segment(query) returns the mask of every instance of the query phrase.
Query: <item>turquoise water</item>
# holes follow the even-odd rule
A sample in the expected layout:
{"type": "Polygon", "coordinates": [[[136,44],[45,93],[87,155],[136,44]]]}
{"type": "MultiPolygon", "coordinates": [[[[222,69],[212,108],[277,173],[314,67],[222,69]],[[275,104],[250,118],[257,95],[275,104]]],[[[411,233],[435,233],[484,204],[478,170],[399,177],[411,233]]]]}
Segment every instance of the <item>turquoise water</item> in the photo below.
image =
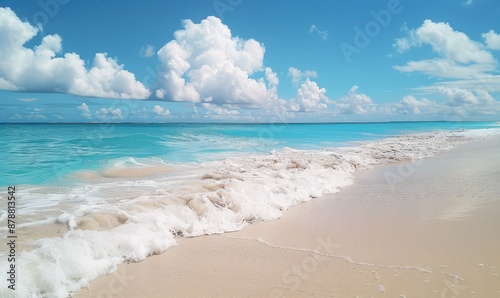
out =
{"type": "Polygon", "coordinates": [[[87,169],[94,170],[116,163],[134,163],[145,164],[157,162],[170,163],[200,162],[224,158],[229,155],[253,153],[265,154],[274,149],[279,150],[285,147],[300,149],[314,149],[341,146],[353,141],[373,140],[406,133],[439,130],[488,128],[495,124],[490,122],[396,122],[392,123],[333,124],[0,124],[0,132],[3,138],[0,143],[0,173],[1,171],[0,185],[38,184],[55,183],[69,173],[87,169]]]}

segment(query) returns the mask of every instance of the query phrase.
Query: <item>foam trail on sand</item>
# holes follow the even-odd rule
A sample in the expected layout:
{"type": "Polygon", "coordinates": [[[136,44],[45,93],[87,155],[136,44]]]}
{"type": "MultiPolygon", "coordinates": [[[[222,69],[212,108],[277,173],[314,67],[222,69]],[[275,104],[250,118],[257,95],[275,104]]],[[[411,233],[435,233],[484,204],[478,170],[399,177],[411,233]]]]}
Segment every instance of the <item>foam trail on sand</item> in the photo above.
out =
{"type": "MultiPolygon", "coordinates": [[[[33,250],[21,252],[17,259],[19,270],[23,274],[18,277],[16,294],[20,297],[66,297],[71,293],[77,291],[99,276],[115,271],[118,264],[128,261],[139,261],[150,255],[160,253],[176,244],[175,238],[180,236],[189,237],[239,230],[254,222],[278,219],[290,207],[323,195],[338,192],[340,188],[352,184],[352,174],[356,169],[367,168],[379,164],[431,157],[440,151],[450,149],[458,144],[500,134],[500,129],[424,133],[391,138],[350,147],[303,151],[288,148],[265,155],[231,157],[226,160],[180,166],[179,170],[148,178],[103,180],[93,183],[82,183],[70,188],[51,188],[35,187],[22,192],[24,204],[17,209],[20,217],[33,216],[35,221],[45,222],[49,219],[67,226],[68,230],[63,237],[37,239],[32,244],[33,250]],[[41,192],[48,198],[45,204],[30,205],[30,196],[35,196],[41,192]],[[37,220],[35,215],[29,215],[41,210],[47,213],[37,220]],[[53,205],[58,207],[58,214],[53,214],[53,205]]],[[[0,253],[0,268],[7,268],[6,258],[0,253]]],[[[6,272],[2,269],[0,280],[7,280],[6,272]]],[[[1,288],[0,297],[8,294],[6,288],[1,288]]],[[[6,218],[4,209],[0,213],[0,219],[6,218]]],[[[5,236],[6,230],[0,229],[1,236],[5,236]]]]}

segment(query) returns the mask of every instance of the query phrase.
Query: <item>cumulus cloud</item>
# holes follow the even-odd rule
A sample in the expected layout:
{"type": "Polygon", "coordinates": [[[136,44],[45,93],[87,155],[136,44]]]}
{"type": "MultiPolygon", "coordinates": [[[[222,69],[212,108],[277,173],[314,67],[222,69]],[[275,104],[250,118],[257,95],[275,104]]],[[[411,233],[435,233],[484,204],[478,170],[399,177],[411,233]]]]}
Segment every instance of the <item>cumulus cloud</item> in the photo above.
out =
{"type": "Polygon", "coordinates": [[[236,104],[250,108],[267,106],[271,101],[277,98],[275,91],[267,87],[275,83],[266,82],[267,78],[275,79],[269,75],[272,71],[266,70],[267,76],[255,79],[256,73],[264,71],[263,64],[265,49],[263,45],[253,39],[246,40],[233,36],[229,28],[216,17],[210,16],[197,24],[189,20],[183,21],[183,29],[176,31],[174,35],[175,39],[169,42],[158,51],[158,55],[160,62],[160,69],[157,79],[159,87],[155,92],[156,97],[171,101],[182,101],[208,103],[221,105],[226,104],[236,104]]]}
{"type": "Polygon", "coordinates": [[[79,107],[78,105],[78,109],[82,110],[83,112],[87,112],[87,113],[89,112],[89,108],[87,104],[86,103],[82,103],[79,107]]]}
{"type": "Polygon", "coordinates": [[[153,108],[153,111],[156,115],[161,116],[170,116],[171,112],[169,109],[165,109],[164,107],[157,105],[156,104],[153,108]]]}
{"type": "Polygon", "coordinates": [[[437,112],[438,108],[438,104],[426,98],[418,99],[412,95],[408,95],[403,98],[400,102],[398,106],[398,112],[402,114],[432,114],[437,112]]]}
{"type": "Polygon", "coordinates": [[[495,99],[488,91],[479,89],[475,91],[476,97],[477,97],[479,102],[483,105],[492,105],[496,104],[496,100],[495,99]]]}
{"type": "Polygon", "coordinates": [[[313,34],[317,34],[322,40],[327,40],[328,36],[328,31],[324,30],[320,30],[315,24],[312,24],[309,30],[309,33],[313,34]]]}
{"type": "Polygon", "coordinates": [[[410,39],[406,38],[399,38],[397,39],[396,39],[394,44],[393,45],[396,49],[398,52],[402,53],[407,51],[411,48],[410,39]]]}
{"type": "Polygon", "coordinates": [[[24,45],[39,33],[39,29],[19,19],[15,13],[9,8],[0,8],[0,89],[27,92],[61,92],[84,96],[115,98],[135,98],[140,99],[147,98],[150,92],[142,83],[136,80],[134,74],[124,70],[124,66],[117,63],[115,59],[108,57],[106,53],[97,53],[90,68],[86,68],[85,63],[77,53],[62,53],[62,39],[58,34],[44,36],[40,44],[32,48],[28,48],[24,45]]]}
{"type": "Polygon", "coordinates": [[[214,114],[218,116],[233,117],[239,116],[240,114],[239,110],[233,109],[228,109],[212,104],[206,103],[202,103],[201,106],[206,109],[210,111],[208,114],[214,114]]]}
{"type": "Polygon", "coordinates": [[[296,97],[290,101],[290,110],[296,112],[306,112],[315,111],[328,108],[327,103],[330,101],[326,95],[326,89],[318,86],[316,82],[312,81],[307,78],[301,85],[299,89],[297,90],[296,97]]]}
{"type": "Polygon", "coordinates": [[[500,111],[500,104],[494,99],[490,93],[484,90],[478,90],[472,91],[454,87],[440,87],[438,93],[448,100],[444,101],[435,101],[425,98],[418,99],[412,95],[405,96],[400,102],[394,103],[388,103],[377,108],[383,115],[410,115],[429,116],[439,120],[451,120],[455,121],[467,119],[472,116],[494,115],[500,111]]]}
{"type": "Polygon", "coordinates": [[[409,29],[406,23],[400,29],[406,36],[402,38],[399,38],[395,39],[395,44],[394,42],[393,46],[398,52],[403,53],[411,49],[411,48],[419,45],[418,37],[416,35],[416,30],[414,29],[409,29]]]}
{"type": "Polygon", "coordinates": [[[288,71],[288,76],[292,78],[292,83],[293,81],[294,86],[297,86],[306,79],[315,78],[318,76],[317,72],[313,70],[308,70],[302,71],[294,67],[290,67],[288,71]]]}
{"type": "Polygon", "coordinates": [[[395,46],[400,53],[408,50],[413,47],[419,47],[423,45],[429,45],[438,56],[435,58],[416,61],[409,61],[406,65],[393,67],[400,72],[421,72],[433,76],[443,78],[470,78],[482,73],[493,71],[496,67],[496,61],[490,52],[484,49],[481,44],[470,39],[467,35],[462,32],[456,31],[447,23],[440,22],[436,23],[430,20],[425,20],[421,27],[415,30],[407,30],[407,37],[396,39],[395,46]]]}
{"type": "Polygon", "coordinates": [[[482,34],[482,36],[485,40],[487,48],[494,50],[500,50],[500,34],[497,34],[494,30],[490,30],[489,32],[482,34]]]}
{"type": "Polygon", "coordinates": [[[114,108],[102,108],[95,112],[95,117],[102,120],[105,119],[119,120],[123,119],[123,117],[122,112],[120,108],[112,109],[114,108]]]}
{"type": "Polygon", "coordinates": [[[272,69],[268,67],[266,67],[265,72],[265,76],[268,83],[268,87],[276,92],[276,90],[279,84],[279,79],[276,73],[272,71],[272,69]]]}
{"type": "MultiPolygon", "coordinates": [[[[482,35],[485,44],[470,39],[465,33],[454,30],[448,23],[436,23],[427,19],[419,28],[410,30],[405,25],[402,29],[406,34],[405,38],[396,39],[394,46],[401,54],[415,47],[430,46],[436,56],[428,59],[410,61],[401,66],[393,66],[397,70],[404,73],[418,72],[440,79],[430,86],[423,86],[416,89],[422,92],[439,94],[448,100],[442,105],[428,103],[431,107],[426,111],[435,111],[437,105],[440,111],[447,111],[457,115],[476,114],[484,114],[497,109],[498,104],[490,92],[500,91],[500,76],[497,74],[499,65],[489,50],[500,49],[500,36],[492,30],[482,35]],[[491,109],[488,112],[488,105],[491,109]]],[[[400,103],[399,107],[405,110],[423,111],[422,106],[411,107],[408,100],[400,103]]]]}
{"type": "Polygon", "coordinates": [[[482,106],[495,104],[495,100],[491,94],[485,90],[476,90],[473,92],[469,90],[453,87],[439,87],[438,92],[449,100],[447,104],[452,106],[475,105],[482,105],[482,106]]]}
{"type": "Polygon", "coordinates": [[[368,95],[358,92],[359,87],[356,85],[349,90],[348,94],[335,101],[326,96],[326,88],[320,88],[317,83],[307,78],[301,85],[296,94],[295,98],[288,101],[288,110],[294,112],[316,112],[318,116],[325,113],[327,111],[333,115],[340,114],[376,114],[379,112],[376,105],[368,95]]]}
{"type": "Polygon", "coordinates": [[[86,103],[82,103],[81,105],[77,107],[77,108],[82,111],[81,116],[88,118],[91,118],[91,114],[90,109],[86,103]]]}
{"type": "Polygon", "coordinates": [[[94,113],[92,115],[92,112],[90,108],[86,103],[82,103],[81,105],[76,108],[81,111],[81,116],[90,119],[96,118],[100,120],[122,120],[123,118],[123,114],[120,108],[102,108],[98,110],[94,113]]]}
{"type": "Polygon", "coordinates": [[[336,106],[337,110],[341,113],[348,114],[366,114],[370,112],[376,112],[375,105],[372,100],[368,95],[361,93],[356,92],[360,88],[356,85],[350,89],[347,95],[341,98],[338,102],[336,106]]]}
{"type": "Polygon", "coordinates": [[[470,91],[468,90],[456,88],[449,88],[441,87],[437,90],[448,99],[449,99],[449,104],[452,105],[456,106],[466,104],[478,104],[479,102],[475,95],[470,91]]]}
{"type": "Polygon", "coordinates": [[[142,57],[146,58],[151,57],[155,55],[155,47],[151,45],[148,44],[148,45],[142,47],[139,52],[139,56],[142,57]]]}

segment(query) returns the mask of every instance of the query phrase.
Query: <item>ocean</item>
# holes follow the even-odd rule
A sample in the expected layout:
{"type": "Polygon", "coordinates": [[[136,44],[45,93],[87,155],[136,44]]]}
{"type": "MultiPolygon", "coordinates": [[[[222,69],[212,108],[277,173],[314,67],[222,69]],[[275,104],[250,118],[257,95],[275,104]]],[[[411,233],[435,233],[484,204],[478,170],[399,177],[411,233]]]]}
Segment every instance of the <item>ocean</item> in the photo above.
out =
{"type": "MultiPolygon", "coordinates": [[[[290,207],[326,194],[337,193],[342,187],[353,184],[352,175],[356,170],[380,164],[426,158],[461,143],[500,134],[498,122],[394,122],[390,123],[322,124],[0,124],[1,139],[0,144],[0,184],[6,194],[0,206],[0,237],[7,240],[7,194],[9,185],[16,188],[16,229],[25,238],[17,240],[26,244],[26,251],[17,251],[16,262],[22,273],[17,276],[18,293],[22,297],[64,297],[80,289],[99,276],[116,270],[117,265],[126,261],[139,261],[154,253],[160,253],[175,245],[177,237],[190,237],[239,230],[252,223],[278,219],[290,207]],[[64,237],[47,237],[30,233],[32,229],[56,224],[62,227],[64,237]]],[[[8,251],[4,246],[0,252],[0,268],[6,268],[8,251]]],[[[4,269],[0,273],[0,281],[8,279],[4,269]]],[[[2,287],[0,293],[2,297],[10,293],[2,287]]]]}
{"type": "Polygon", "coordinates": [[[310,150],[342,146],[355,141],[369,141],[407,133],[437,130],[468,129],[485,128],[495,124],[488,122],[396,122],[390,123],[335,124],[0,124],[0,132],[3,137],[0,143],[0,173],[0,186],[24,184],[33,185],[60,183],[75,172],[85,170],[99,170],[107,167],[159,163],[174,164],[194,162],[198,163],[225,158],[230,155],[253,154],[264,154],[287,147],[297,149],[310,150]]]}

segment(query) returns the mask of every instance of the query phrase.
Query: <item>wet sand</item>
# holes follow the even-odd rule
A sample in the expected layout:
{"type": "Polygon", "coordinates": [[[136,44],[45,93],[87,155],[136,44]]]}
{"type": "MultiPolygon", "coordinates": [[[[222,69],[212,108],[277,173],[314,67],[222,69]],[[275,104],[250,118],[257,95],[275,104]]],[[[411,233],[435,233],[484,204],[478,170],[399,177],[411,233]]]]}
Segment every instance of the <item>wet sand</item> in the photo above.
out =
{"type": "Polygon", "coordinates": [[[117,272],[91,281],[89,288],[78,292],[76,297],[500,297],[500,158],[500,138],[461,145],[453,150],[419,162],[376,167],[371,170],[357,172],[354,185],[343,189],[338,194],[326,196],[292,208],[276,221],[256,224],[238,232],[187,239],[180,238],[177,246],[169,249],[162,254],[149,257],[141,262],[120,265],[117,272]]]}

